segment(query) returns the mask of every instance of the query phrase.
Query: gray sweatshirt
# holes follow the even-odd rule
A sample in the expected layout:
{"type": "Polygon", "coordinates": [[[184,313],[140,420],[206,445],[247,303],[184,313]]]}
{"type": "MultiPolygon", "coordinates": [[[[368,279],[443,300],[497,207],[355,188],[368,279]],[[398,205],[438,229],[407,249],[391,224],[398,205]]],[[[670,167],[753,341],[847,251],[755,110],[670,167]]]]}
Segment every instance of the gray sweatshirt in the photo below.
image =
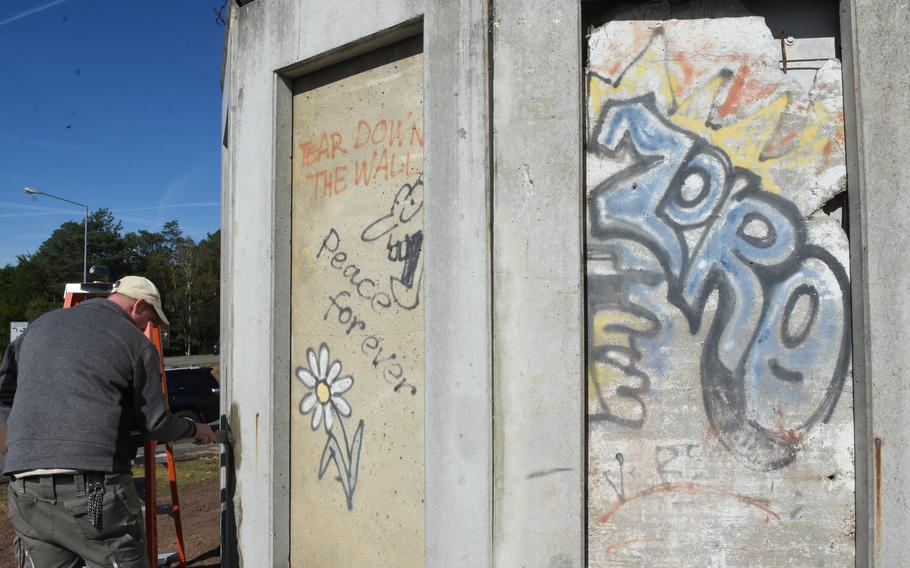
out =
{"type": "Polygon", "coordinates": [[[160,359],[156,348],[132,323],[121,308],[108,300],[99,298],[86,301],[72,308],[56,310],[39,317],[7,349],[0,367],[0,420],[6,426],[8,447],[3,474],[35,469],[54,468],[107,472],[129,472],[135,446],[130,437],[129,430],[138,430],[149,438],[163,442],[196,436],[196,424],[175,417],[168,411],[161,384],[160,359]]]}

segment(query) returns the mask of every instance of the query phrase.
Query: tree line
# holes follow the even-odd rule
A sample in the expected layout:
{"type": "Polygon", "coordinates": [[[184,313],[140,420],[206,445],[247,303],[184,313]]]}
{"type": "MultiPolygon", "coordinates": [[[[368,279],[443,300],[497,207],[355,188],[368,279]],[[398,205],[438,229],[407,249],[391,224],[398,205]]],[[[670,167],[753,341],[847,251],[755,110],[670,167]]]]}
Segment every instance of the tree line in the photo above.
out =
{"type": "MultiPolygon", "coordinates": [[[[108,209],[102,208],[89,213],[87,226],[88,238],[88,266],[105,266],[110,272],[110,281],[132,274],[145,276],[155,283],[162,297],[163,307],[171,324],[168,354],[193,354],[212,351],[219,333],[220,229],[197,242],[183,233],[177,221],[166,222],[160,232],[142,231],[124,233],[121,224],[108,209]]],[[[34,253],[19,256],[16,264],[9,264],[0,270],[0,343],[4,349],[9,342],[11,321],[32,321],[42,314],[62,306],[65,284],[83,281],[83,222],[67,221],[60,225],[34,253]]]]}

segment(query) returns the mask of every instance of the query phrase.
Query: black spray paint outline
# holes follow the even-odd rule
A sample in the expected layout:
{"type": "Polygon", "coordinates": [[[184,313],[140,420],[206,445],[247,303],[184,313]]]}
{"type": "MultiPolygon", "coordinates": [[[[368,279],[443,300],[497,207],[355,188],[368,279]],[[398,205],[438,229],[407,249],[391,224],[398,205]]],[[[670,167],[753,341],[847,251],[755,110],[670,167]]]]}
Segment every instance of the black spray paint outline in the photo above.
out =
{"type": "MultiPolygon", "coordinates": [[[[336,402],[332,400],[330,395],[329,401],[324,406],[323,412],[334,416],[332,423],[338,423],[342,431],[344,446],[339,443],[334,431],[328,429],[332,427],[326,416],[326,444],[322,452],[316,478],[322,480],[331,461],[335,462],[345,496],[348,511],[353,511],[353,501],[358,479],[359,461],[364,429],[364,420],[360,419],[354,434],[352,443],[349,443],[343,417],[336,409],[336,402]]],[[[304,367],[298,366],[294,373],[309,391],[298,405],[298,411],[305,416],[311,411],[316,412],[315,406],[322,404],[318,399],[317,390],[329,374],[329,369],[338,364],[338,370],[334,377],[339,377],[342,368],[340,360],[331,361],[330,355],[331,351],[325,342],[321,342],[319,350],[308,349],[308,366],[307,373],[317,380],[313,387],[307,386],[302,373],[304,367]],[[304,402],[307,396],[317,397],[313,407],[304,412],[304,402]],[[325,353],[325,369],[323,369],[323,353],[325,353]],[[319,362],[315,363],[318,354],[319,362]]],[[[352,380],[348,390],[354,385],[353,376],[347,375],[343,377],[352,380]]],[[[330,389],[332,385],[325,382],[324,386],[330,389]]],[[[318,423],[314,422],[314,430],[318,428],[318,423]]]]}
{"type": "Polygon", "coordinates": [[[341,425],[344,443],[344,448],[341,447],[333,433],[328,436],[326,444],[323,450],[318,471],[318,479],[322,480],[330,462],[335,462],[339,476],[346,497],[347,511],[353,511],[353,500],[356,489],[359,466],[359,460],[364,427],[364,420],[360,419],[354,434],[352,444],[348,445],[348,438],[343,422],[339,417],[338,421],[341,425]]]}
{"type": "Polygon", "coordinates": [[[653,312],[629,301],[629,288],[636,284],[655,285],[664,278],[652,272],[621,269],[620,249],[604,246],[601,254],[589,250],[588,258],[599,257],[611,260],[617,274],[588,274],[588,360],[616,368],[626,376],[638,380],[638,386],[633,386],[625,383],[615,387],[613,391],[617,397],[631,400],[638,406],[640,417],[630,418],[619,414],[611,408],[598,381],[592,378],[595,394],[600,410],[589,414],[588,419],[594,422],[606,421],[630,428],[641,429],[649,412],[642,396],[650,393],[651,379],[638,365],[643,355],[637,344],[638,339],[656,337],[662,328],[661,322],[653,312]],[[605,309],[611,309],[627,313],[647,321],[649,325],[646,330],[637,329],[622,325],[606,325],[601,330],[605,333],[616,332],[628,335],[628,346],[611,343],[600,346],[594,346],[594,316],[605,309]],[[616,357],[616,353],[627,359],[628,364],[616,357]]]}
{"type": "Polygon", "coordinates": [[[422,172],[413,184],[405,183],[400,187],[387,214],[373,221],[361,232],[361,241],[366,242],[373,242],[387,235],[386,249],[388,261],[403,263],[401,276],[390,276],[390,289],[395,303],[406,310],[413,310],[419,303],[419,297],[423,276],[423,230],[419,229],[413,233],[401,232],[397,230],[411,222],[422,210],[424,202],[422,172]]]}
{"type": "MultiPolygon", "coordinates": [[[[795,460],[802,437],[793,430],[787,432],[769,430],[746,416],[745,367],[770,314],[768,299],[812,261],[819,261],[830,273],[839,286],[843,324],[835,366],[824,396],[813,412],[796,430],[807,430],[817,423],[829,421],[844,385],[850,356],[849,283],[845,270],[833,256],[824,249],[807,243],[806,226],[796,206],[787,199],[761,190],[759,177],[745,169],[732,167],[722,150],[666,120],[657,110],[653,93],[624,101],[609,101],[605,104],[588,145],[588,152],[613,158],[629,152],[636,158],[633,164],[598,184],[591,193],[590,224],[593,241],[605,243],[614,239],[625,239],[640,243],[654,254],[664,271],[668,284],[667,300],[681,311],[688,321],[692,333],[699,332],[708,298],[717,291],[718,304],[702,353],[702,389],[706,414],[724,446],[752,467],[768,470],[784,467],[795,460]],[[684,286],[693,270],[693,259],[697,259],[721,213],[734,211],[732,203],[746,200],[767,205],[772,212],[789,220],[794,249],[777,262],[764,266],[737,249],[732,253],[757,279],[763,300],[759,319],[735,369],[728,369],[721,360],[719,342],[737,307],[736,292],[726,273],[715,265],[700,279],[700,291],[691,303],[684,296],[684,286]],[[620,182],[633,179],[663,162],[665,157],[639,151],[629,126],[612,149],[598,140],[609,111],[617,107],[636,105],[645,109],[668,137],[688,138],[685,155],[654,210],[644,212],[654,215],[675,239],[672,250],[665,249],[669,242],[656,240],[638,224],[610,218],[604,202],[610,194],[621,188],[620,182]],[[708,214],[701,222],[683,225],[671,213],[670,206],[692,208],[712,192],[704,191],[691,200],[682,199],[681,181],[689,176],[688,170],[701,156],[709,156],[723,166],[724,178],[708,214]],[[684,233],[698,227],[703,231],[691,253],[684,233]],[[678,252],[681,260],[676,267],[671,259],[672,252],[678,252]]],[[[767,218],[757,220],[767,228],[765,236],[753,236],[747,230],[760,214],[745,216],[737,229],[737,236],[750,246],[764,248],[773,246],[777,240],[773,221],[767,218]]],[[[785,382],[795,382],[800,371],[786,368],[776,360],[768,361],[770,374],[785,382]]],[[[812,303],[811,317],[797,338],[804,341],[818,314],[818,303],[812,303]]],[[[787,343],[794,343],[787,328],[781,332],[787,343]]],[[[812,284],[804,283],[797,287],[803,296],[812,284]]],[[[787,297],[787,305],[793,308],[795,292],[787,297]]],[[[789,315],[785,316],[781,325],[789,326],[789,315]]],[[[739,302],[751,302],[754,298],[740,298],[739,302]]],[[[634,181],[627,192],[638,189],[634,181]]]]}

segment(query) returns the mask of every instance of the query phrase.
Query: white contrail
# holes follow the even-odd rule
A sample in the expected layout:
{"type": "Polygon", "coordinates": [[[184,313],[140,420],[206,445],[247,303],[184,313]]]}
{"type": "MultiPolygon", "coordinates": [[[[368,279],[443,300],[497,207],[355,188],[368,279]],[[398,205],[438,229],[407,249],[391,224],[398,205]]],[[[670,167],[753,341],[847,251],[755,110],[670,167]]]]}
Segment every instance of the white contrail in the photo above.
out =
{"type": "Polygon", "coordinates": [[[180,203],[134,208],[123,208],[113,209],[111,213],[126,212],[151,211],[165,209],[169,209],[189,207],[208,207],[219,206],[221,202],[216,202],[211,202],[180,203]]]}
{"type": "Polygon", "coordinates": [[[59,211],[53,211],[29,213],[22,212],[18,213],[4,213],[0,214],[0,218],[36,217],[45,216],[74,216],[78,215],[80,222],[83,217],[82,213],[61,210],[59,211]]]}
{"type": "Polygon", "coordinates": [[[66,0],[55,0],[47,4],[26,11],[19,14],[0,21],[0,27],[31,15],[48,9],[68,1],[66,0]]]}
{"type": "Polygon", "coordinates": [[[0,201],[0,209],[5,208],[22,209],[32,211],[59,212],[71,212],[75,209],[56,206],[46,206],[30,204],[29,203],[5,201],[0,201]]]}
{"type": "MultiPolygon", "coordinates": [[[[8,218],[42,216],[67,215],[75,215],[74,210],[54,207],[48,207],[31,205],[0,201],[0,207],[7,207],[27,210],[26,212],[12,213],[0,213],[0,218],[8,218]]],[[[122,220],[125,220],[150,224],[155,224],[156,222],[149,220],[119,215],[120,213],[129,212],[154,211],[165,209],[169,209],[193,207],[212,207],[219,206],[221,202],[197,202],[133,208],[114,209],[110,212],[116,215],[122,220]]]]}

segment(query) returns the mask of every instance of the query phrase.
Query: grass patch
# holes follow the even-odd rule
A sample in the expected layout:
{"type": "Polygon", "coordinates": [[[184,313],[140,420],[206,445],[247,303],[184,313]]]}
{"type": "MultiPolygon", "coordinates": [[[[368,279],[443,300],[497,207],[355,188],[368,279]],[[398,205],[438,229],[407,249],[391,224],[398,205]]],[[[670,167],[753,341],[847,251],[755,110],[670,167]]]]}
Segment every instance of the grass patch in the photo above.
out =
{"type": "MultiPolygon", "coordinates": [[[[202,482],[219,479],[220,469],[218,456],[209,458],[201,458],[193,460],[176,462],[175,466],[177,477],[178,489],[192,486],[202,482]]],[[[168,486],[167,464],[158,463],[156,467],[156,481],[159,488],[168,486]]],[[[133,477],[144,477],[144,465],[141,463],[133,466],[133,477]]]]}

